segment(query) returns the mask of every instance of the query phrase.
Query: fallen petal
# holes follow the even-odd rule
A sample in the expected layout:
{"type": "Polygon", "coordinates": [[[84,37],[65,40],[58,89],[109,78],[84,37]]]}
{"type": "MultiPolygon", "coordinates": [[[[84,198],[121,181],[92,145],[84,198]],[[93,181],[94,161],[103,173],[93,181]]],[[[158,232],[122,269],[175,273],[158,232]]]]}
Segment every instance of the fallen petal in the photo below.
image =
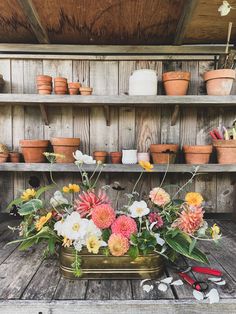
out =
{"type": "Polygon", "coordinates": [[[213,282],[217,285],[222,286],[226,284],[226,281],[225,280],[218,282],[213,282]]]}
{"type": "Polygon", "coordinates": [[[172,282],[173,278],[174,277],[168,277],[159,281],[163,283],[170,284],[172,282]]]}
{"type": "Polygon", "coordinates": [[[143,285],[143,290],[148,293],[152,290],[153,290],[153,285],[143,285]]]}
{"type": "Polygon", "coordinates": [[[174,281],[170,284],[172,285],[174,285],[178,286],[183,285],[183,281],[179,279],[179,280],[174,281]]]}
{"type": "Polygon", "coordinates": [[[210,303],[211,304],[220,302],[218,301],[220,300],[218,291],[215,289],[211,289],[210,292],[205,296],[207,296],[210,303]]]}
{"type": "Polygon", "coordinates": [[[193,295],[196,300],[200,301],[204,299],[204,297],[203,293],[194,289],[193,291],[193,295]]]}
{"type": "Polygon", "coordinates": [[[144,283],[144,282],[149,281],[152,279],[145,279],[140,282],[140,287],[142,287],[144,283]]]}
{"type": "Polygon", "coordinates": [[[210,281],[215,282],[221,281],[223,279],[220,277],[211,277],[207,279],[210,281]]]}
{"type": "Polygon", "coordinates": [[[166,284],[162,283],[161,282],[158,286],[158,290],[163,291],[161,292],[166,292],[168,288],[168,286],[166,284]]]}

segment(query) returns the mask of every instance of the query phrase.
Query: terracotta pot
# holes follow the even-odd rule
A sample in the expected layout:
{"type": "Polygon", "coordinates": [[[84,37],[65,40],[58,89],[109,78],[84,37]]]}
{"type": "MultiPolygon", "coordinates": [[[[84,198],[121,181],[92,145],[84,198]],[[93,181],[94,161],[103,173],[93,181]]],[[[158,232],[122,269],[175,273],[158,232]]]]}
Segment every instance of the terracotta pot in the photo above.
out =
{"type": "Polygon", "coordinates": [[[56,160],[57,163],[73,163],[75,159],[74,160],[73,153],[79,148],[80,142],[80,138],[67,138],[60,137],[56,138],[52,138],[51,141],[51,142],[53,146],[54,153],[64,155],[65,157],[66,158],[57,157],[56,160]]]}
{"type": "Polygon", "coordinates": [[[223,164],[236,164],[236,140],[213,140],[213,146],[216,148],[217,154],[218,163],[223,164]]]}
{"type": "Polygon", "coordinates": [[[80,94],[83,95],[91,95],[93,90],[92,88],[88,87],[80,87],[80,94]]]}
{"type": "Polygon", "coordinates": [[[46,152],[49,145],[49,141],[47,140],[20,140],[20,144],[24,158],[25,162],[28,163],[41,163],[46,161],[45,157],[42,153],[46,152]]]}
{"type": "Polygon", "coordinates": [[[18,152],[10,152],[10,161],[14,163],[19,163],[20,161],[20,153],[18,152]]]}
{"type": "Polygon", "coordinates": [[[79,89],[77,88],[69,88],[69,94],[72,95],[78,95],[79,91],[79,89]]]}
{"type": "Polygon", "coordinates": [[[68,85],[67,87],[67,83],[60,81],[58,82],[54,82],[54,88],[61,87],[66,88],[67,90],[68,85]]]}
{"type": "Polygon", "coordinates": [[[122,158],[122,153],[120,152],[110,152],[110,155],[112,164],[121,164],[122,158]]]}
{"type": "Polygon", "coordinates": [[[101,161],[103,163],[107,162],[106,161],[107,153],[106,151],[95,151],[94,153],[93,151],[93,156],[96,161],[101,161]]]}
{"type": "Polygon", "coordinates": [[[51,83],[52,81],[52,77],[47,75],[38,75],[37,74],[36,79],[37,82],[42,81],[51,83]]]}
{"type": "Polygon", "coordinates": [[[79,89],[81,86],[82,85],[78,82],[70,82],[72,83],[68,83],[68,87],[70,88],[74,88],[79,89]]]}
{"type": "Polygon", "coordinates": [[[37,87],[45,86],[50,87],[52,88],[52,84],[46,81],[37,81],[37,87]]]}
{"type": "Polygon", "coordinates": [[[7,153],[0,153],[0,163],[3,163],[7,161],[9,154],[7,153]]]}
{"type": "Polygon", "coordinates": [[[54,78],[54,83],[57,82],[62,82],[67,83],[67,79],[63,77],[58,77],[54,78]]]}
{"type": "Polygon", "coordinates": [[[162,77],[166,94],[169,95],[178,95],[176,96],[186,95],[187,93],[189,83],[191,75],[190,72],[183,72],[178,71],[174,72],[169,72],[163,73],[162,77]]]}
{"type": "Polygon", "coordinates": [[[42,95],[51,94],[51,91],[49,90],[38,90],[38,94],[44,94],[42,95]]]}
{"type": "Polygon", "coordinates": [[[234,79],[235,79],[235,70],[229,69],[217,69],[219,70],[215,70],[209,71],[204,73],[204,79],[206,82],[207,95],[223,96],[230,95],[234,79]]]}
{"type": "Polygon", "coordinates": [[[47,90],[51,91],[52,90],[52,86],[48,85],[41,85],[36,88],[39,90],[47,90]]]}
{"type": "Polygon", "coordinates": [[[177,152],[179,148],[180,147],[176,144],[151,144],[150,147],[150,149],[154,165],[155,164],[166,164],[168,163],[173,164],[175,161],[177,152]]]}
{"type": "Polygon", "coordinates": [[[185,145],[183,146],[183,150],[185,154],[185,159],[187,164],[205,164],[209,163],[211,152],[212,154],[212,145],[197,145],[193,146],[185,145]]]}

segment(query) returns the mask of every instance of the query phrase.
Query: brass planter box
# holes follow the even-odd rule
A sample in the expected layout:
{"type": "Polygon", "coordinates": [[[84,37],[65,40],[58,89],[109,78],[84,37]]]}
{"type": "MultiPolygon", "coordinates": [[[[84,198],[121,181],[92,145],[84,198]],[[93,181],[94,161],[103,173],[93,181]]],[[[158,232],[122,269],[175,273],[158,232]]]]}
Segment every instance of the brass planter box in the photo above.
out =
{"type": "Polygon", "coordinates": [[[78,278],[74,276],[72,267],[71,266],[75,259],[75,250],[72,248],[66,248],[62,247],[60,254],[60,265],[61,271],[63,276],[69,279],[144,279],[148,278],[155,279],[159,277],[162,273],[164,264],[163,259],[159,254],[155,253],[149,254],[145,256],[138,256],[134,261],[129,255],[125,255],[120,257],[109,256],[105,256],[101,254],[91,254],[86,250],[79,252],[82,262],[81,266],[82,270],[82,276],[78,278]]]}

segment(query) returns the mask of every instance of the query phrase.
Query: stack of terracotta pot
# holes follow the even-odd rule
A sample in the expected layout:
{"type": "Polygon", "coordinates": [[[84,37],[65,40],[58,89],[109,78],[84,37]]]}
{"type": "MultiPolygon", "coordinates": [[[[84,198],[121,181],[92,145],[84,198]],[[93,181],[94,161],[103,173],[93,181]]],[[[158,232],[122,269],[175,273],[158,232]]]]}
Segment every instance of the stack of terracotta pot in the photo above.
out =
{"type": "Polygon", "coordinates": [[[93,88],[89,87],[80,87],[80,94],[84,96],[87,96],[92,94],[93,90],[93,88]]]}
{"type": "Polygon", "coordinates": [[[55,78],[54,79],[54,90],[55,94],[57,94],[62,95],[67,94],[68,90],[67,81],[67,79],[63,77],[57,77],[55,78]]]}
{"type": "Polygon", "coordinates": [[[36,79],[37,85],[37,89],[39,94],[51,94],[52,92],[52,77],[47,75],[38,75],[36,79]]]}

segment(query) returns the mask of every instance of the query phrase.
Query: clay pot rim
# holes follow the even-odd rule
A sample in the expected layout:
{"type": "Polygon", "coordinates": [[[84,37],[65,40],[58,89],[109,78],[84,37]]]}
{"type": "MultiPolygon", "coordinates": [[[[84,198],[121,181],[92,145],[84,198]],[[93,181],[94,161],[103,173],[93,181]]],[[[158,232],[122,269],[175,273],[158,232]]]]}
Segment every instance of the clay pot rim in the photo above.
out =
{"type": "Polygon", "coordinates": [[[163,82],[167,81],[178,80],[183,80],[190,81],[191,75],[191,73],[186,71],[168,71],[170,72],[166,72],[162,74],[162,78],[163,82]]]}
{"type": "Polygon", "coordinates": [[[0,156],[3,157],[8,157],[9,155],[9,153],[6,153],[0,152],[0,156]]]}
{"type": "Polygon", "coordinates": [[[71,82],[69,83],[68,84],[69,88],[80,88],[81,86],[82,85],[78,82],[71,82]]]}
{"type": "Polygon", "coordinates": [[[122,152],[110,152],[110,156],[122,156],[122,152]]]}
{"type": "MultiPolygon", "coordinates": [[[[152,144],[151,143],[150,148],[151,153],[163,153],[161,152],[165,153],[166,151],[174,152],[175,154],[179,149],[179,145],[177,144],[152,144]]],[[[167,154],[168,153],[170,152],[167,152],[167,154]]]]}
{"type": "Polygon", "coordinates": [[[50,142],[49,140],[20,140],[19,142],[20,146],[24,148],[25,147],[33,147],[31,148],[36,147],[34,148],[41,147],[48,147],[50,142]]]}
{"type": "Polygon", "coordinates": [[[45,80],[46,81],[52,81],[52,77],[48,75],[37,75],[36,78],[37,81],[45,80]]]}
{"type": "Polygon", "coordinates": [[[80,87],[80,91],[85,92],[92,92],[93,90],[93,88],[87,87],[80,87]]]}
{"type": "Polygon", "coordinates": [[[107,156],[108,153],[105,151],[94,151],[93,154],[93,156],[97,156],[95,157],[102,156],[107,156]]]}
{"type": "Polygon", "coordinates": [[[16,156],[20,155],[20,152],[11,152],[8,154],[13,155],[18,155],[16,156]]]}
{"type": "Polygon", "coordinates": [[[183,145],[183,150],[185,154],[207,154],[211,153],[213,149],[213,145],[183,145]]]}
{"type": "Polygon", "coordinates": [[[38,86],[37,89],[38,90],[52,90],[52,87],[51,86],[41,85],[42,86],[38,86]]]}
{"type": "Polygon", "coordinates": [[[79,146],[80,142],[80,138],[74,138],[58,137],[54,137],[56,138],[51,138],[51,142],[53,146],[79,146]]]}
{"type": "Polygon", "coordinates": [[[216,147],[223,147],[227,148],[228,147],[233,148],[231,147],[236,147],[236,140],[231,139],[229,140],[213,140],[213,146],[216,147]]]}
{"type": "Polygon", "coordinates": [[[235,74],[236,76],[235,70],[231,69],[216,69],[218,70],[213,70],[205,72],[203,76],[205,82],[206,81],[214,79],[227,78],[235,79],[235,74]]]}

